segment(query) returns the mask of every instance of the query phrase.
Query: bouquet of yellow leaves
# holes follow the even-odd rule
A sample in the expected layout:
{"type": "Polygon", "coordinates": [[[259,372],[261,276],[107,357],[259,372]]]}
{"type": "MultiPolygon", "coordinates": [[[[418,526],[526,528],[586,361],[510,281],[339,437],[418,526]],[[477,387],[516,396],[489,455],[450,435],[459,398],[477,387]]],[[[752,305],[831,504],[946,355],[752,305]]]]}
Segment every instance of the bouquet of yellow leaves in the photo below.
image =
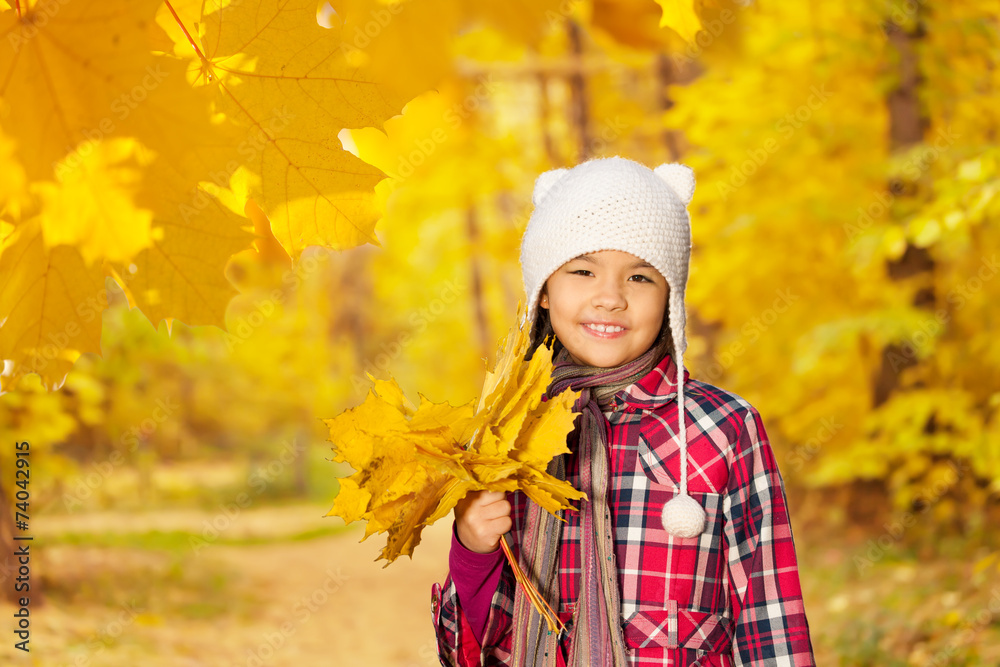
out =
{"type": "MultiPolygon", "coordinates": [[[[447,515],[470,490],[520,491],[551,513],[573,508],[568,501],[587,497],[566,481],[559,480],[546,472],[549,462],[558,454],[570,452],[566,441],[576,416],[571,409],[579,394],[569,389],[543,402],[541,398],[551,380],[552,350],[540,348],[530,361],[524,361],[530,339],[524,323],[502,340],[494,370],[487,372],[480,400],[459,406],[432,403],[421,395],[419,408],[411,403],[394,380],[383,381],[367,375],[375,383],[364,403],[324,422],[329,426],[335,461],[349,463],[356,472],[340,480],[340,490],[327,516],[338,515],[348,523],[362,519],[368,523],[362,542],[374,533],[388,532],[387,543],[378,558],[387,560],[386,566],[401,555],[411,556],[424,527],[447,515]]],[[[500,542],[519,582],[551,625],[559,623],[518,566],[504,537],[500,542]]],[[[519,307],[518,322],[523,322],[519,307]]]]}
{"type": "Polygon", "coordinates": [[[336,462],[348,462],[356,472],[340,480],[340,490],[327,516],[340,516],[347,522],[367,520],[365,539],[375,533],[389,532],[387,544],[378,558],[391,562],[401,555],[411,556],[423,528],[448,514],[469,490],[521,491],[551,513],[570,508],[569,499],[585,498],[585,494],[546,473],[547,464],[558,454],[569,452],[566,439],[576,417],[571,408],[579,393],[568,390],[542,403],[541,398],[551,379],[551,353],[541,350],[525,363],[529,336],[521,327],[504,337],[494,370],[487,373],[481,398],[459,406],[432,403],[421,395],[419,407],[413,406],[394,380],[383,381],[367,375],[375,384],[363,404],[324,421],[329,428],[336,462]]]}

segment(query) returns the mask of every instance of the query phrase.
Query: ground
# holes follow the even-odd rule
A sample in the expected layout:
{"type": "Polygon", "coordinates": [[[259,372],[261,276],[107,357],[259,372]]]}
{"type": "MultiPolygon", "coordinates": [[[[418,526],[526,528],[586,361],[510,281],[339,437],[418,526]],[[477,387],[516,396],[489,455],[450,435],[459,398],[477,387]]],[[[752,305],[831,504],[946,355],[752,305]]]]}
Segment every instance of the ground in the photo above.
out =
{"type": "MultiPolygon", "coordinates": [[[[211,510],[97,511],[44,515],[33,520],[32,586],[44,588],[46,603],[31,602],[31,653],[15,651],[9,630],[4,631],[0,649],[0,665],[190,667],[334,666],[427,667],[438,665],[431,626],[430,588],[445,578],[451,518],[427,528],[412,560],[403,556],[385,569],[376,559],[385,537],[376,535],[361,543],[362,526],[345,526],[336,518],[323,518],[330,503],[285,503],[237,508],[220,505],[211,510]]],[[[830,531],[802,520],[796,535],[806,609],[818,665],[898,667],[1000,665],[1000,552],[941,540],[925,553],[901,541],[876,542],[869,527],[830,531]]],[[[0,609],[10,629],[14,606],[0,609]]]]}
{"type": "MultiPolygon", "coordinates": [[[[226,543],[191,543],[215,515],[193,512],[160,512],[126,516],[107,513],[39,520],[37,546],[42,557],[32,567],[51,581],[45,606],[31,610],[31,654],[26,656],[5,639],[0,648],[0,663],[47,665],[239,666],[366,665],[420,667],[437,665],[430,617],[430,588],[446,574],[450,524],[443,521],[426,530],[413,560],[403,557],[385,569],[373,559],[379,554],[379,535],[359,543],[363,530],[351,526],[326,536],[310,537],[318,524],[335,531],[337,518],[318,519],[328,509],[317,505],[295,505],[242,513],[225,532],[226,543]],[[130,531],[162,549],[66,544],[65,535],[92,531],[121,536],[106,542],[127,544],[130,531]],[[63,535],[60,545],[45,546],[43,535],[63,535]]],[[[13,607],[2,611],[7,619],[13,607]]]]}

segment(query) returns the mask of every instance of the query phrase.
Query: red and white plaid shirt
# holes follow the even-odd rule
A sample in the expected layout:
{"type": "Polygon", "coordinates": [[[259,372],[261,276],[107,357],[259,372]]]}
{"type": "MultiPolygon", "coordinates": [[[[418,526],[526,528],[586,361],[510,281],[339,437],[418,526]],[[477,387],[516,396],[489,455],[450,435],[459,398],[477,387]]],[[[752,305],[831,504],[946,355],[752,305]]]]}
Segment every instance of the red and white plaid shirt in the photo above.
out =
{"type": "MultiPolygon", "coordinates": [[[[608,424],[610,471],[608,503],[616,529],[615,540],[621,600],[621,618],[631,667],[669,665],[678,667],[813,666],[814,658],[800,587],[795,549],[782,480],[759,413],[741,397],[689,377],[685,369],[685,403],[688,445],[688,493],[704,507],[707,516],[705,531],[696,538],[674,538],[661,526],[661,509],[679,490],[679,446],[677,442],[676,367],[669,354],[648,374],[616,395],[608,424]]],[[[452,667],[511,665],[511,625],[515,579],[505,561],[498,589],[493,598],[481,648],[464,616],[451,575],[432,588],[432,613],[441,664],[452,667]]],[[[560,619],[567,624],[579,592],[579,512],[567,511],[560,551],[560,619]]],[[[511,494],[513,552],[518,555],[527,498],[520,492],[511,494]]],[[[579,482],[574,430],[567,456],[567,479],[578,488],[579,482]]]]}

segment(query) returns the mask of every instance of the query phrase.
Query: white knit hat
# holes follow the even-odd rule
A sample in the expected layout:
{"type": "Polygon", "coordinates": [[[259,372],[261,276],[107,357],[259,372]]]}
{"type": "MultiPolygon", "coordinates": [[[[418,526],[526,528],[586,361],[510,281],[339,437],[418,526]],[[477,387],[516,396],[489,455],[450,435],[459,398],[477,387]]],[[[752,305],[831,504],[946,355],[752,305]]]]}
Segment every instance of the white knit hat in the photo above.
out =
{"type": "Polygon", "coordinates": [[[526,322],[533,323],[541,290],[547,279],[563,264],[579,255],[604,250],[616,250],[630,253],[648,262],[664,276],[670,288],[668,311],[675,358],[681,465],[680,494],[665,505],[662,515],[664,529],[679,537],[695,537],[704,530],[705,513],[701,505],[687,494],[687,443],[683,404],[683,355],[686,348],[684,299],[690,261],[691,235],[687,204],[691,201],[695,186],[694,171],[681,163],[666,163],[652,169],[632,160],[616,156],[588,160],[570,169],[561,168],[544,172],[536,178],[532,199],[534,208],[522,240],[520,260],[528,303],[526,322]]]}

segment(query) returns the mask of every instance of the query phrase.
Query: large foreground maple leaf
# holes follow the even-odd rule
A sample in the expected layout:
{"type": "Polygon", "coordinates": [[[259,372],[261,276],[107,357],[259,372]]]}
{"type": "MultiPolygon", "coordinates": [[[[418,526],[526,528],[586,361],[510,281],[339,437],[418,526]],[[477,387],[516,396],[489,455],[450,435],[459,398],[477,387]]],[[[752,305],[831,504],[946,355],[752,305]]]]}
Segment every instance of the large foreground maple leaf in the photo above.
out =
{"type": "Polygon", "coordinates": [[[191,0],[84,0],[0,3],[0,182],[0,359],[13,359],[15,378],[35,370],[49,387],[58,383],[81,352],[99,352],[101,312],[106,306],[105,277],[113,277],[153,323],[173,317],[192,325],[224,325],[225,306],[237,292],[225,278],[226,263],[254,239],[243,208],[252,199],[270,219],[271,232],[293,259],[310,243],[341,249],[372,241],[377,216],[373,188],[385,175],[343,149],[336,135],[344,128],[377,127],[401,110],[405,99],[376,83],[363,67],[346,62],[339,30],[318,25],[316,0],[197,1],[191,0]]]}

